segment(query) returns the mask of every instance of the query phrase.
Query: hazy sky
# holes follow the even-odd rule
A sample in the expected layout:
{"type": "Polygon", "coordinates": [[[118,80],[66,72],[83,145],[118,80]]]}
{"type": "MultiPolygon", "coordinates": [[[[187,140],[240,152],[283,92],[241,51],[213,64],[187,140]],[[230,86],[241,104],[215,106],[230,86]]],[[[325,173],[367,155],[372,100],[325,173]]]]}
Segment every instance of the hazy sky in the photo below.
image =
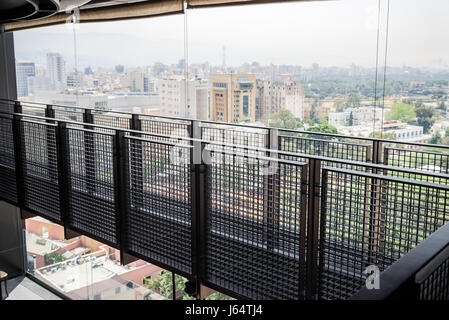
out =
{"type": "MultiPolygon", "coordinates": [[[[257,61],[263,64],[292,64],[309,66],[314,62],[324,66],[347,66],[353,63],[369,67],[375,66],[378,0],[338,0],[332,1],[259,5],[189,10],[187,14],[188,47],[189,63],[205,62],[222,64],[222,47],[226,45],[226,61],[228,65],[238,65],[242,63],[257,61]]],[[[120,63],[129,66],[147,65],[156,62],[175,63],[184,56],[184,15],[115,22],[83,24],[81,14],[81,23],[76,30],[76,42],[79,67],[92,66],[113,66],[120,63]]],[[[404,64],[418,67],[432,65],[438,62],[449,64],[449,0],[390,0],[390,26],[388,56],[388,65],[400,66],[404,64]]],[[[45,53],[50,51],[61,52],[66,58],[70,68],[74,64],[74,34],[71,26],[62,25],[15,32],[16,55],[18,59],[30,59],[45,64],[45,53]]],[[[381,48],[384,44],[387,0],[381,0],[382,9],[381,48]]]]}

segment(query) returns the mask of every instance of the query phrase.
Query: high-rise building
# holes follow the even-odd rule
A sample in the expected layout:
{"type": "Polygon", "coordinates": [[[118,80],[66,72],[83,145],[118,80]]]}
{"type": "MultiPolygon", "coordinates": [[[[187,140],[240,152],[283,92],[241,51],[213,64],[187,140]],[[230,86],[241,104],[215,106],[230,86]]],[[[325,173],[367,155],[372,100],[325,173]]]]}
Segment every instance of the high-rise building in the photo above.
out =
{"type": "Polygon", "coordinates": [[[256,122],[256,74],[230,74],[211,74],[210,79],[210,104],[211,112],[210,114],[211,120],[216,121],[232,122],[234,123],[243,121],[248,122],[256,122]]]}
{"type": "Polygon", "coordinates": [[[62,90],[66,88],[67,84],[67,80],[65,66],[65,61],[63,57],[58,53],[47,53],[47,68],[49,77],[52,85],[55,90],[62,90]]]}
{"type": "Polygon", "coordinates": [[[155,84],[155,80],[150,78],[147,73],[140,70],[136,70],[125,74],[127,75],[123,79],[125,82],[123,87],[128,87],[130,91],[135,92],[155,93],[156,91],[155,84]]]}
{"type": "Polygon", "coordinates": [[[257,113],[258,117],[257,120],[269,118],[267,117],[278,112],[282,109],[286,109],[290,111],[295,118],[304,119],[304,90],[299,81],[290,80],[278,81],[273,82],[269,81],[257,80],[257,113]]]}
{"type": "Polygon", "coordinates": [[[34,62],[28,61],[17,61],[16,65],[17,93],[18,97],[23,97],[28,96],[29,92],[28,87],[28,77],[36,76],[35,75],[35,66],[34,62]]]}
{"type": "Polygon", "coordinates": [[[208,119],[208,83],[205,81],[200,79],[190,80],[187,83],[187,91],[186,88],[186,82],[182,76],[174,76],[167,79],[159,79],[157,82],[157,92],[159,96],[161,113],[162,115],[192,118],[195,119],[204,120],[208,119]]]}

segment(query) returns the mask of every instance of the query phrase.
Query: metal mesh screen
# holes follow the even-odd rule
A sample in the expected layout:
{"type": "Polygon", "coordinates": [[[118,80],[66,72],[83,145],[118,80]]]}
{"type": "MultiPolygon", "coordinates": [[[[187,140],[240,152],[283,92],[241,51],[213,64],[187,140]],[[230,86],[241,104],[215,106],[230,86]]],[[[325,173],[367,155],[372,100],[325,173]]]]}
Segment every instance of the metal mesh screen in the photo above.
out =
{"type": "Polygon", "coordinates": [[[368,265],[375,265],[382,271],[409,251],[449,220],[449,207],[448,192],[435,185],[422,182],[407,181],[402,179],[339,169],[325,169],[323,175],[323,200],[322,204],[319,258],[319,294],[322,299],[341,299],[347,298],[363,286],[366,277],[363,273],[368,265]]]}
{"type": "Polygon", "coordinates": [[[190,274],[192,273],[192,243],[191,216],[192,212],[191,195],[191,175],[189,162],[191,149],[187,146],[174,146],[132,137],[128,137],[128,142],[130,182],[129,186],[130,210],[126,218],[127,248],[131,251],[190,274]]]}
{"type": "Polygon", "coordinates": [[[23,114],[27,114],[37,116],[45,117],[45,106],[41,105],[37,105],[29,104],[22,103],[22,112],[23,114]]]}
{"type": "MultiPolygon", "coordinates": [[[[140,116],[141,130],[147,132],[158,134],[169,135],[167,136],[186,137],[186,138],[190,137],[191,127],[190,122],[186,121],[181,121],[171,120],[169,121],[157,119],[146,116],[140,116]]],[[[151,139],[154,140],[170,142],[176,142],[171,139],[161,137],[151,136],[147,136],[151,139]]],[[[186,140],[178,142],[184,144],[188,144],[190,143],[186,140]]]]}
{"type": "Polygon", "coordinates": [[[116,213],[114,187],[113,148],[114,140],[114,135],[106,133],[101,133],[78,128],[67,128],[67,143],[69,152],[68,161],[70,176],[71,192],[70,196],[69,223],[72,227],[85,232],[89,234],[113,243],[117,243],[116,213]]]}
{"type": "MultiPolygon", "coordinates": [[[[371,150],[369,145],[330,140],[301,137],[284,135],[279,135],[279,149],[282,151],[301,153],[310,155],[327,157],[347,160],[365,162],[370,161],[371,154],[370,153],[371,150]]],[[[329,162],[325,165],[341,167],[343,165],[335,163],[329,162]]]]}
{"type": "Polygon", "coordinates": [[[0,198],[14,202],[17,202],[17,192],[16,183],[15,166],[14,143],[13,136],[12,119],[5,117],[0,116],[0,175],[1,179],[0,188],[0,198]]]}
{"type": "Polygon", "coordinates": [[[84,121],[84,117],[83,115],[84,113],[82,109],[71,108],[65,107],[60,107],[54,106],[53,108],[56,120],[57,119],[66,120],[71,121],[82,122],[84,121]]]}
{"type": "MultiPolygon", "coordinates": [[[[416,169],[416,173],[398,173],[397,176],[399,176],[410,179],[442,184],[447,185],[449,184],[449,179],[443,176],[437,177],[426,175],[426,172],[449,174],[449,153],[432,152],[428,151],[397,148],[384,148],[386,162],[385,160],[386,165],[412,169],[416,169]]],[[[389,175],[393,175],[392,171],[389,175]]]]}
{"type": "Polygon", "coordinates": [[[20,125],[22,142],[21,145],[23,171],[24,177],[24,195],[25,207],[57,220],[61,221],[58,179],[57,154],[56,145],[56,125],[35,122],[21,121],[20,125]]]}
{"type": "Polygon", "coordinates": [[[420,300],[449,300],[449,259],[446,259],[420,284],[420,300]]]}
{"type": "MultiPolygon", "coordinates": [[[[98,112],[92,114],[93,118],[93,123],[98,125],[107,126],[115,128],[130,129],[130,124],[131,116],[126,115],[118,116],[118,114],[105,112],[98,112]]],[[[102,128],[96,128],[95,130],[103,132],[107,132],[111,133],[115,131],[113,130],[106,129],[102,128]]]]}
{"type": "Polygon", "coordinates": [[[268,129],[251,128],[251,127],[246,128],[234,126],[225,126],[215,125],[213,126],[205,124],[202,124],[201,131],[201,138],[206,141],[221,142],[227,144],[231,144],[249,146],[253,147],[266,148],[267,146],[268,135],[269,133],[268,129]]]}
{"type": "Polygon", "coordinates": [[[207,190],[209,199],[206,226],[205,278],[213,284],[254,299],[299,299],[303,293],[302,279],[304,264],[304,233],[303,228],[305,209],[305,196],[301,184],[305,173],[302,165],[298,163],[280,161],[276,172],[269,173],[265,170],[267,163],[261,159],[227,154],[211,151],[211,162],[207,175],[207,190]]]}

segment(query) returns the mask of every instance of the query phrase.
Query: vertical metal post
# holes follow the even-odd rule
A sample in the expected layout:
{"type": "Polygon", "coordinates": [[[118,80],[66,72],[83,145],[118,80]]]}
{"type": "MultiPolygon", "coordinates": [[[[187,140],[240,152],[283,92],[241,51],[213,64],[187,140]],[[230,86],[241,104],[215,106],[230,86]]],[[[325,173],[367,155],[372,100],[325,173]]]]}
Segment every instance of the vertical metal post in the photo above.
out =
{"type": "MultiPolygon", "coordinates": [[[[24,158],[25,154],[24,149],[24,139],[21,121],[21,116],[17,115],[13,115],[13,135],[14,145],[15,165],[16,183],[17,195],[17,199],[18,207],[24,208],[25,202],[25,192],[24,177],[25,173],[24,164],[24,158]]],[[[15,107],[15,113],[22,113],[20,111],[18,112],[15,107]]]]}
{"type": "Polygon", "coordinates": [[[114,162],[113,160],[114,184],[114,196],[116,212],[116,243],[120,249],[121,261],[124,261],[123,256],[126,250],[126,237],[127,217],[129,202],[129,172],[128,165],[129,161],[125,136],[125,132],[117,130],[114,137],[113,150],[113,154],[114,162]]]}
{"type": "Polygon", "coordinates": [[[306,293],[306,299],[316,299],[317,295],[318,252],[319,230],[320,199],[321,195],[321,160],[313,159],[309,159],[309,171],[308,177],[309,181],[308,198],[307,241],[307,270],[306,293]]]}
{"type": "Polygon", "coordinates": [[[192,212],[191,219],[192,251],[192,269],[195,280],[195,292],[198,299],[200,297],[201,285],[201,281],[204,277],[205,271],[205,263],[206,237],[205,233],[206,229],[206,218],[208,206],[207,183],[207,178],[208,166],[203,162],[202,155],[204,151],[205,145],[200,141],[201,137],[201,130],[199,121],[192,121],[192,128],[193,138],[198,139],[192,142],[194,147],[190,154],[191,165],[191,194],[192,212]]]}
{"type": "MultiPolygon", "coordinates": [[[[94,194],[96,190],[96,162],[94,134],[91,132],[84,132],[84,154],[86,173],[86,189],[89,194],[94,194]]],[[[93,119],[92,110],[86,109],[85,108],[83,116],[83,123],[93,124],[93,119]]],[[[83,127],[90,130],[93,128],[89,126],[85,126],[83,127]]]]}
{"type": "MultiPolygon", "coordinates": [[[[48,160],[49,172],[49,176],[50,180],[54,182],[58,181],[57,155],[52,152],[52,148],[51,144],[53,140],[52,137],[52,131],[51,127],[47,127],[46,130],[46,140],[48,160]]],[[[47,105],[45,111],[45,117],[48,118],[55,118],[55,113],[53,108],[51,105],[47,105]]],[[[45,123],[52,123],[50,124],[56,123],[54,122],[56,121],[47,119],[45,123]]],[[[57,149],[56,145],[52,147],[57,149]]]]}
{"type": "Polygon", "coordinates": [[[70,224],[71,188],[71,183],[70,156],[68,143],[67,124],[64,122],[58,122],[58,126],[56,129],[56,138],[57,160],[57,167],[59,190],[59,198],[61,215],[61,219],[63,223],[64,227],[65,234],[67,234],[67,230],[70,228],[70,224]]]}

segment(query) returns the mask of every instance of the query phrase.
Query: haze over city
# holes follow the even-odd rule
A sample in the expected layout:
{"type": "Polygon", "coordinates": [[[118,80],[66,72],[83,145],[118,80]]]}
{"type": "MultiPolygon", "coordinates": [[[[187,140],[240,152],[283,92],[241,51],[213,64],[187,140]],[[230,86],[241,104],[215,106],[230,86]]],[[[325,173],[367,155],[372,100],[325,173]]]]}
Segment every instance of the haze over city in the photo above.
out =
{"type": "MultiPolygon", "coordinates": [[[[226,63],[231,66],[256,61],[262,64],[290,64],[310,67],[314,62],[324,66],[348,66],[353,63],[365,67],[374,67],[376,63],[377,15],[378,0],[363,1],[346,0],[344,1],[290,3],[209,9],[189,10],[187,14],[188,63],[208,62],[212,65],[222,65],[222,47],[226,46],[226,63]]],[[[76,43],[79,68],[90,66],[112,67],[118,64],[124,64],[130,67],[143,66],[158,62],[170,64],[184,58],[184,15],[179,15],[127,21],[83,24],[81,14],[81,22],[76,28],[76,43]]],[[[449,42],[441,40],[448,25],[446,20],[449,15],[449,2],[442,0],[433,0],[434,6],[427,6],[424,2],[416,0],[391,0],[390,13],[387,64],[393,66],[433,67],[448,68],[449,42]]],[[[46,53],[54,51],[65,55],[69,68],[74,67],[74,38],[72,26],[63,25],[15,32],[16,55],[18,59],[44,64],[46,53]]],[[[381,46],[385,38],[386,10],[382,9],[381,14],[380,38],[381,46]]],[[[382,4],[385,9],[386,0],[382,4]]]]}

